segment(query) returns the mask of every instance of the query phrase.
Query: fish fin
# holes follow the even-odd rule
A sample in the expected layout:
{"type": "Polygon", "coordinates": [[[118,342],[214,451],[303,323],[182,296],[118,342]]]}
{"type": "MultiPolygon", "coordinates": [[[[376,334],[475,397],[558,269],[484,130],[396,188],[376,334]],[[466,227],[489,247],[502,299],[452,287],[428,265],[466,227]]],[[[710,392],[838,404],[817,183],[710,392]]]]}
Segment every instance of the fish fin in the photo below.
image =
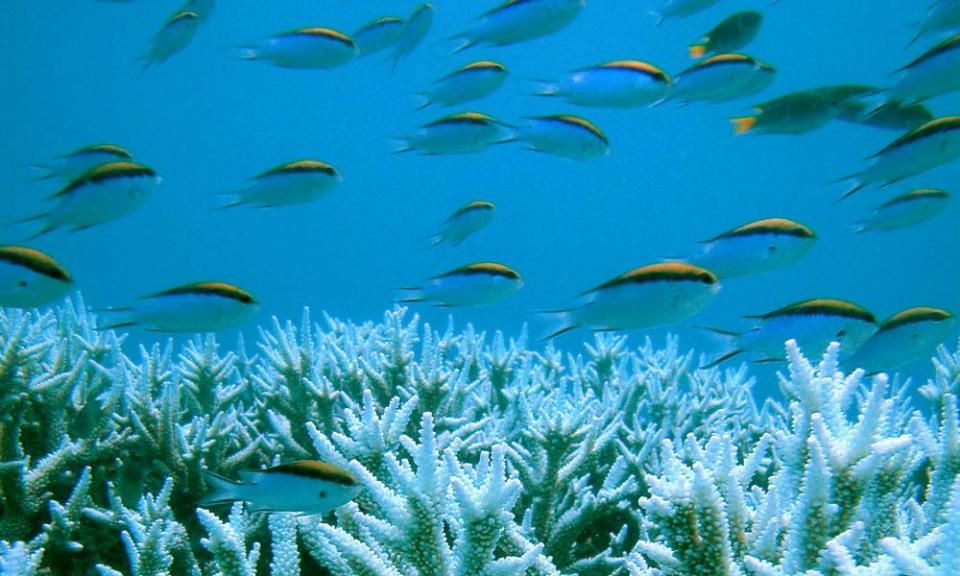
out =
{"type": "Polygon", "coordinates": [[[240,484],[229,479],[209,471],[205,470],[201,472],[206,482],[210,487],[212,491],[197,502],[198,506],[206,506],[229,502],[236,500],[236,488],[240,484]]]}
{"type": "Polygon", "coordinates": [[[751,361],[752,363],[757,364],[762,364],[775,363],[786,362],[786,358],[768,357],[766,358],[762,358],[751,361]]]}
{"type": "Polygon", "coordinates": [[[451,54],[456,54],[468,49],[476,45],[474,41],[461,35],[451,37],[451,40],[461,40],[454,48],[451,54]]]}
{"type": "Polygon", "coordinates": [[[55,230],[60,226],[52,224],[47,224],[31,235],[26,239],[31,241],[46,235],[55,230]]]}
{"type": "Polygon", "coordinates": [[[531,82],[535,83],[535,87],[534,96],[550,97],[557,96],[560,91],[560,87],[558,83],[553,81],[531,80],[531,82]]]}
{"type": "Polygon", "coordinates": [[[552,321],[554,325],[547,334],[540,339],[541,342],[545,342],[565,333],[575,329],[579,326],[570,318],[570,313],[572,309],[557,309],[555,310],[545,310],[537,311],[538,314],[547,318],[552,321]]]}
{"type": "Polygon", "coordinates": [[[654,9],[647,9],[647,14],[656,18],[657,20],[654,27],[660,27],[664,22],[666,18],[661,12],[654,9]]]}
{"type": "Polygon", "coordinates": [[[38,221],[48,216],[48,213],[40,213],[26,217],[16,220],[16,223],[26,223],[31,222],[38,221]]]}
{"type": "Polygon", "coordinates": [[[430,107],[434,102],[430,100],[429,96],[421,93],[422,94],[414,94],[414,97],[418,99],[418,105],[415,109],[415,111],[419,111],[424,109],[430,107]]]}
{"type": "Polygon", "coordinates": [[[861,190],[866,186],[864,183],[858,180],[853,186],[846,191],[838,198],[834,202],[834,204],[838,203],[843,200],[861,190]]]}
{"type": "Polygon", "coordinates": [[[28,165],[28,169],[35,171],[46,171],[42,174],[38,174],[31,178],[31,181],[35,182],[47,180],[54,178],[51,167],[47,165],[39,164],[28,165]]]}
{"type": "Polygon", "coordinates": [[[851,231],[855,234],[861,234],[868,231],[870,229],[867,223],[863,222],[859,222],[851,226],[851,231]]]}
{"type": "Polygon", "coordinates": [[[233,201],[219,206],[213,209],[216,211],[223,211],[229,209],[238,207],[247,203],[243,201],[238,199],[233,201]]]}
{"type": "Polygon", "coordinates": [[[401,297],[393,301],[397,303],[408,303],[423,302],[427,300],[421,287],[402,287],[395,290],[401,293],[401,297]]]}
{"type": "Polygon", "coordinates": [[[704,331],[708,332],[714,335],[719,336],[725,339],[733,338],[737,338],[742,336],[744,332],[739,332],[731,330],[713,327],[705,326],[698,326],[697,328],[704,331]]]}
{"type": "Polygon", "coordinates": [[[688,47],[688,52],[691,59],[698,59],[703,57],[706,52],[706,46],[703,44],[695,44],[688,47]]]}
{"type": "Polygon", "coordinates": [[[698,368],[703,370],[712,368],[718,366],[723,363],[743,353],[743,349],[735,349],[725,353],[706,364],[699,366],[698,368]]]}
{"type": "Polygon", "coordinates": [[[731,119],[734,129],[734,133],[737,135],[742,135],[752,130],[755,126],[757,122],[757,116],[746,116],[744,117],[736,117],[731,119]]]}
{"type": "Polygon", "coordinates": [[[260,59],[260,51],[255,46],[247,45],[239,45],[229,49],[228,53],[233,59],[237,60],[250,61],[260,59]]]}
{"type": "Polygon", "coordinates": [[[114,329],[131,327],[136,325],[136,322],[127,320],[128,321],[120,321],[110,324],[103,326],[98,327],[99,330],[110,330],[114,329]]]}

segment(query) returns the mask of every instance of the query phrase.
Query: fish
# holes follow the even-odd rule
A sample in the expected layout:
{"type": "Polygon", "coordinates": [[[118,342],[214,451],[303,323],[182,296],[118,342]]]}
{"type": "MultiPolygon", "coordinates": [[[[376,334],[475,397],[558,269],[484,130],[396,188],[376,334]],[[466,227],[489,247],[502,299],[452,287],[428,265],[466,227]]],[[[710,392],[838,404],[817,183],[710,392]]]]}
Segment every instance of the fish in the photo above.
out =
{"type": "Polygon", "coordinates": [[[25,308],[41,307],[63,298],[74,287],[74,281],[70,273],[59,263],[48,255],[38,250],[22,246],[0,245],[0,307],[25,308]]]}
{"type": "Polygon", "coordinates": [[[106,309],[107,313],[121,318],[103,327],[104,330],[141,325],[151,331],[176,333],[191,332],[201,333],[222,331],[242,324],[254,315],[259,308],[259,303],[250,293],[234,285],[222,282],[203,281],[183,285],[152,294],[141,299],[137,304],[127,307],[106,309]]]}
{"type": "Polygon", "coordinates": [[[145,203],[162,180],[152,168],[130,161],[119,161],[100,165],[88,171],[47,199],[60,202],[57,207],[19,221],[26,222],[44,220],[43,227],[31,237],[36,238],[61,227],[72,227],[74,232],[118,219],[133,212],[145,203]]]}
{"type": "Polygon", "coordinates": [[[114,144],[106,143],[85,146],[63,155],[46,165],[42,164],[34,165],[33,169],[45,171],[36,180],[57,179],[72,181],[81,176],[88,171],[101,165],[116,161],[129,161],[133,159],[133,155],[126,149],[114,144]]]}
{"type": "Polygon", "coordinates": [[[360,485],[354,476],[340,467],[317,460],[300,460],[261,470],[248,470],[240,473],[241,481],[236,482],[206,470],[203,476],[212,491],[198,502],[201,507],[238,501],[248,502],[247,510],[251,512],[289,512],[307,515],[326,514],[347,503],[354,498],[360,489],[360,485]]]}
{"type": "Polygon", "coordinates": [[[392,66],[395,68],[400,59],[410,54],[421,44],[428,34],[433,22],[434,16],[434,9],[431,4],[425,3],[416,8],[408,19],[401,36],[394,46],[392,58],[392,66]]]}
{"type": "Polygon", "coordinates": [[[663,99],[672,85],[672,78],[661,69],[651,64],[635,60],[618,60],[570,72],[557,82],[540,82],[536,94],[540,96],[554,96],[563,98],[573,104],[590,107],[629,108],[650,105],[663,99]]]}
{"type": "Polygon", "coordinates": [[[696,315],[709,304],[721,288],[717,275],[706,269],[685,262],[661,262],[633,269],[580,294],[582,303],[576,307],[541,312],[544,316],[554,321],[555,325],[543,340],[548,340],[572,330],[582,327],[597,331],[607,331],[649,328],[674,324],[696,315]]]}
{"type": "Polygon", "coordinates": [[[869,217],[856,225],[854,230],[857,234],[869,231],[886,231],[904,228],[929,220],[940,214],[946,207],[949,200],[949,193],[942,190],[921,188],[897,196],[878,206],[869,217]]]}
{"type": "Polygon", "coordinates": [[[677,76],[667,98],[684,102],[697,101],[721,102],[753,96],[765,90],[775,79],[777,72],[775,68],[763,62],[742,54],[721,54],[701,60],[685,70],[677,76]]]}
{"type": "Polygon", "coordinates": [[[812,354],[818,354],[834,341],[841,343],[841,357],[845,358],[854,353],[878,328],[875,316],[865,308],[845,300],[829,298],[815,298],[796,302],[765,314],[745,316],[760,322],[748,332],[736,332],[713,328],[705,328],[729,342],[731,348],[701,368],[713,367],[742,354],[748,353],[761,356],[754,362],[774,362],[784,360],[784,345],[787,340],[795,339],[800,347],[812,354]]]}
{"type": "Polygon", "coordinates": [[[901,78],[888,90],[891,99],[909,102],[918,102],[960,90],[960,33],[941,42],[898,70],[901,78]]]}
{"type": "Polygon", "coordinates": [[[941,34],[947,32],[956,32],[960,27],[960,0],[936,0],[930,5],[924,18],[917,26],[917,31],[909,43],[908,47],[925,36],[941,34]]]}
{"type": "Polygon", "coordinates": [[[904,310],[882,322],[878,330],[850,357],[842,364],[849,369],[861,368],[869,375],[885,371],[892,371],[916,360],[930,358],[935,351],[937,346],[951,338],[956,326],[956,320],[952,313],[943,309],[928,307],[917,307],[904,310]]]}
{"type": "Polygon", "coordinates": [[[922,103],[906,103],[892,100],[883,102],[878,105],[872,105],[861,100],[852,99],[843,102],[838,119],[848,122],[874,127],[902,131],[908,131],[934,119],[933,112],[922,103]]]}
{"type": "Polygon", "coordinates": [[[704,35],[695,43],[689,47],[689,54],[691,58],[700,58],[708,54],[717,54],[734,52],[750,44],[756,37],[763,23],[763,16],[760,12],[752,11],[741,11],[733,14],[725,19],[704,35]]]}
{"type": "Polygon", "coordinates": [[[878,184],[882,187],[888,186],[914,175],[922,173],[947,163],[960,156],[960,116],[944,116],[923,124],[902,135],[868,159],[870,163],[868,167],[860,172],[840,178],[836,182],[853,181],[853,186],[841,196],[841,200],[871,185],[878,184]]]}
{"type": "Polygon", "coordinates": [[[516,270],[500,263],[490,262],[478,262],[459,267],[431,278],[426,285],[399,289],[403,296],[397,301],[402,303],[423,302],[431,302],[440,307],[474,306],[494,304],[511,295],[524,286],[523,278],[516,270]]]}
{"type": "Polygon", "coordinates": [[[488,115],[475,112],[464,112],[443,117],[420,127],[414,134],[403,139],[405,143],[395,152],[399,153],[414,151],[430,155],[463,154],[479,152],[494,144],[510,141],[512,137],[507,131],[509,126],[488,115]]]}
{"type": "Polygon", "coordinates": [[[493,218],[496,206],[491,202],[482,200],[476,200],[463,205],[447,218],[440,230],[431,240],[432,245],[436,246],[442,243],[449,243],[454,246],[458,245],[469,236],[477,232],[487,226],[493,218]]]}
{"type": "Polygon", "coordinates": [[[527,143],[529,150],[558,156],[569,159],[581,161],[591,160],[609,153],[609,142],[607,136],[595,125],[582,117],[566,114],[528,118],[529,123],[518,130],[517,138],[527,143]]]}
{"type": "Polygon", "coordinates": [[[795,221],[784,218],[767,218],[745,224],[702,242],[702,252],[691,257],[688,262],[708,269],[722,279],[765,272],[782,268],[794,264],[804,257],[816,243],[817,237],[814,231],[808,227],[795,221]]]}
{"type": "Polygon", "coordinates": [[[385,16],[366,23],[354,32],[353,39],[358,48],[360,56],[364,56],[395,47],[402,37],[407,23],[402,18],[391,16],[385,16]]]}
{"type": "Polygon", "coordinates": [[[482,60],[469,63],[459,68],[435,82],[429,90],[422,94],[424,100],[419,109],[435,104],[446,107],[466,103],[484,98],[495,92],[505,81],[509,73],[507,67],[497,62],[486,60],[482,60]]]}
{"type": "Polygon", "coordinates": [[[241,60],[262,61],[278,67],[294,69],[328,69],[343,65],[357,58],[360,53],[355,41],[345,34],[330,28],[313,27],[294,30],[279,34],[252,46],[240,47],[237,55],[241,60]]]}
{"type": "Polygon", "coordinates": [[[339,172],[331,165],[317,160],[298,160],[279,165],[253,178],[246,187],[229,193],[236,197],[230,202],[219,208],[224,209],[250,204],[262,207],[275,207],[306,203],[316,200],[328,192],[343,179],[339,172]]]}
{"type": "Polygon", "coordinates": [[[585,7],[587,0],[508,0],[480,16],[476,25],[469,31],[457,35],[452,38],[461,41],[455,49],[455,53],[479,45],[503,46],[523,42],[550,35],[570,25],[585,7]]]}
{"type": "Polygon", "coordinates": [[[757,134],[803,134],[823,127],[840,114],[842,99],[822,89],[815,89],[791,93],[754,106],[754,114],[749,116],[736,117],[731,120],[736,134],[744,134],[749,132],[757,134]]]}
{"type": "Polygon", "coordinates": [[[196,12],[188,11],[180,11],[172,16],[156,34],[147,52],[139,58],[142,63],[142,71],[145,71],[152,66],[166,61],[172,56],[186,48],[193,39],[199,27],[200,17],[196,12]]]}
{"type": "Polygon", "coordinates": [[[661,0],[663,7],[659,9],[651,9],[647,11],[658,19],[656,25],[659,26],[668,19],[678,19],[688,17],[705,10],[719,3],[719,0],[661,0]]]}

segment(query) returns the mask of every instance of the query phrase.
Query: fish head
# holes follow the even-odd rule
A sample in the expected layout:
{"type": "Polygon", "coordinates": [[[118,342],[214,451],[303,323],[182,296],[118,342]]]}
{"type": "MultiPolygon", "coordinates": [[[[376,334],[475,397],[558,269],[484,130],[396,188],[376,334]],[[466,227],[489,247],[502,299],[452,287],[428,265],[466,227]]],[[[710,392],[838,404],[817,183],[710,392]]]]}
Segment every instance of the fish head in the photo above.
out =
{"type": "Polygon", "coordinates": [[[329,511],[340,507],[352,500],[359,491],[360,485],[355,483],[347,485],[330,482],[322,482],[315,492],[312,505],[308,506],[311,510],[316,510],[329,511]]]}

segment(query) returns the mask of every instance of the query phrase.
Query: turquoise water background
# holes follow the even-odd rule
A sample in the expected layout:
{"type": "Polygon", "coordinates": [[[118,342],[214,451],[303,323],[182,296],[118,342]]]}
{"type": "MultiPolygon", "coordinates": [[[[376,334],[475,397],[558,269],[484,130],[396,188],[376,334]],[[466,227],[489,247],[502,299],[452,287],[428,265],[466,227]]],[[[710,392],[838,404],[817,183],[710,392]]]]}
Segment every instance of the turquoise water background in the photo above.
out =
{"type": "MultiPolygon", "coordinates": [[[[783,216],[808,224],[820,235],[817,247],[798,265],[765,275],[730,279],[707,311],[679,326],[641,332],[659,340],[666,331],[680,332],[683,346],[718,349],[695,325],[746,328],[739,315],[763,312],[802,298],[825,296],[851,299],[884,318],[908,306],[929,305],[960,312],[957,197],[941,217],[920,226],[897,232],[853,235],[848,227],[881,201],[914,187],[941,187],[958,195],[959,162],[883,190],[869,189],[838,205],[831,204],[845,188],[823,183],[864,168],[864,159],[897,137],[895,132],[837,122],[803,136],[733,136],[728,118],[747,112],[752,101],[623,111],[577,108],[562,101],[530,96],[532,78],[551,78],[569,70],[613,59],[644,59],[675,74],[690,64],[685,47],[731,12],[759,8],[767,17],[758,39],[744,51],[778,67],[778,79],[757,101],[828,83],[889,83],[892,72],[929,47],[929,41],[905,48],[926,3],[900,0],[840,1],[783,0],[778,3],[729,0],[693,17],[656,26],[647,1],[592,0],[573,25],[550,37],[504,48],[475,48],[453,56],[445,38],[470,26],[472,19],[495,3],[435,0],[436,18],[427,42],[392,71],[378,54],[329,71],[286,70],[230,59],[230,48],[299,26],[328,26],[348,33],[376,16],[408,16],[418,2],[393,0],[222,1],[187,50],[142,74],[135,58],[146,50],[154,33],[179,6],[179,0],[144,0],[127,4],[74,0],[7,0],[0,24],[0,127],[0,243],[22,243],[34,228],[12,222],[42,210],[42,198],[58,189],[53,182],[31,182],[30,166],[89,143],[115,141],[165,178],[149,204],[127,218],[79,233],[56,232],[29,244],[52,254],[71,271],[90,306],[124,305],[142,295],[187,282],[209,279],[233,282],[257,295],[263,307],[248,331],[273,316],[298,319],[302,306],[358,321],[379,319],[399,288],[470,261],[499,260],[521,271],[527,284],[518,294],[495,306],[449,310],[414,306],[429,323],[442,327],[451,313],[457,324],[516,334],[526,321],[534,338],[547,328],[531,311],[572,305],[576,294],[630,268],[695,251],[697,241],[757,218],[783,216]],[[531,152],[511,143],[478,155],[443,157],[390,154],[397,144],[390,141],[445,113],[435,108],[417,112],[413,94],[452,69],[476,59],[496,59],[511,68],[510,80],[494,97],[450,111],[477,110],[514,122],[533,114],[571,112],[589,118],[609,135],[612,153],[596,161],[578,163],[531,152]],[[293,208],[215,212],[218,196],[273,165],[299,158],[316,158],[337,166],[345,181],[319,203],[293,208]],[[460,246],[429,249],[427,239],[454,209],[473,198],[494,201],[499,209],[492,225],[460,246]]],[[[960,112],[956,94],[929,102],[936,116],[960,112]]],[[[558,346],[575,350],[590,334],[580,330],[557,339],[558,346]]],[[[926,363],[910,371],[930,373],[926,363]]]]}

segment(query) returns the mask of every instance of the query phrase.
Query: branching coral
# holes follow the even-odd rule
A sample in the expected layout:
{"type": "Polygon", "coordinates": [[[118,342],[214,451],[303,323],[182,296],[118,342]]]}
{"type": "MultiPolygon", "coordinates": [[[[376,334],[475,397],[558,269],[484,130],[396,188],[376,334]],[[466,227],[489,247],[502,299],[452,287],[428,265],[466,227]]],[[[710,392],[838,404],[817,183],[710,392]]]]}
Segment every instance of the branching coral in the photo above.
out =
{"type": "Polygon", "coordinates": [[[466,330],[433,330],[399,308],[387,313],[382,323],[357,325],[325,317],[322,328],[305,312],[299,324],[274,322],[249,355],[243,342],[225,353],[213,336],[191,340],[178,352],[170,342],[123,352],[124,339],[111,331],[100,331],[80,300],[52,313],[0,311],[0,568],[3,574],[298,576],[304,574],[395,576],[796,576],[946,576],[960,564],[960,415],[957,404],[960,355],[940,348],[931,380],[920,389],[931,410],[912,409],[907,382],[840,372],[834,346],[815,367],[790,343],[781,400],[755,405],[747,370],[696,370],[693,353],[682,354],[675,337],[659,350],[650,341],[632,350],[623,336],[597,335],[580,356],[527,348],[525,334],[513,339],[466,330]],[[205,468],[226,475],[305,457],[322,459],[350,470],[362,486],[354,500],[326,517],[249,513],[241,503],[228,509],[198,509],[205,468]]]}

